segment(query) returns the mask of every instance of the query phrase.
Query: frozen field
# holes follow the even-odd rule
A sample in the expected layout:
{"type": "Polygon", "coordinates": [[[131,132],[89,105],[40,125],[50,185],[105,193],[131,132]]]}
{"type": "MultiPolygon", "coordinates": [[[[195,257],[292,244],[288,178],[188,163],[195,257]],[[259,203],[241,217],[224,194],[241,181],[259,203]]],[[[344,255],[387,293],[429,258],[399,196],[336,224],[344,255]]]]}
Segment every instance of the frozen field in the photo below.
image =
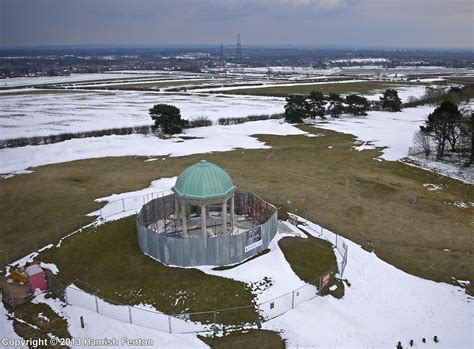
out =
{"type": "Polygon", "coordinates": [[[422,107],[404,109],[400,112],[370,111],[367,116],[358,116],[356,117],[346,116],[336,119],[329,118],[323,121],[318,121],[314,124],[318,127],[355,135],[361,141],[361,145],[356,149],[361,150],[376,147],[386,147],[383,151],[382,158],[386,160],[395,161],[407,156],[409,147],[413,145],[413,137],[415,133],[424,122],[428,114],[433,111],[433,107],[422,107]]]}
{"type": "Polygon", "coordinates": [[[5,139],[21,137],[42,136],[71,132],[76,132],[153,124],[147,112],[154,104],[163,103],[172,104],[180,108],[182,117],[189,119],[201,116],[208,116],[214,123],[220,117],[239,117],[249,115],[283,113],[284,98],[273,98],[248,96],[180,95],[149,92],[127,91],[117,91],[111,92],[95,91],[77,93],[43,94],[0,96],[0,139],[5,139]]]}
{"type": "MultiPolygon", "coordinates": [[[[68,76],[42,77],[20,77],[16,78],[0,79],[0,87],[16,87],[34,85],[40,84],[63,83],[98,80],[102,80],[124,78],[143,77],[144,74],[135,73],[131,72],[109,72],[111,73],[89,74],[72,74],[68,76]]],[[[158,71],[156,72],[150,72],[150,74],[163,74],[163,71],[158,71]]]]}
{"type": "Polygon", "coordinates": [[[169,139],[161,139],[152,135],[147,136],[138,134],[120,136],[116,135],[90,138],[77,138],[58,143],[42,145],[0,149],[0,174],[23,173],[26,168],[90,158],[129,156],[184,156],[194,154],[221,151],[227,151],[237,148],[250,149],[267,148],[269,147],[250,135],[255,134],[294,135],[302,135],[306,133],[291,125],[277,120],[264,120],[229,126],[216,125],[185,130],[184,136],[193,137],[194,139],[183,140],[177,136],[169,139]]]}
{"type": "MultiPolygon", "coordinates": [[[[112,156],[179,156],[216,151],[227,151],[239,147],[253,149],[266,146],[250,135],[260,133],[283,135],[304,133],[292,125],[275,120],[267,120],[231,126],[223,126],[217,125],[185,130],[184,135],[198,138],[183,141],[178,137],[165,140],[152,136],[139,135],[109,136],[69,140],[60,143],[4,149],[0,149],[0,173],[4,174],[20,172],[30,167],[82,159],[112,156]]],[[[257,114],[255,104],[260,107],[260,113],[282,112],[284,100],[280,98],[233,96],[226,98],[213,95],[203,97],[195,95],[181,96],[162,94],[148,94],[133,92],[126,92],[117,94],[105,94],[104,98],[93,92],[91,98],[103,104],[94,106],[89,99],[77,100],[78,107],[73,108],[73,114],[69,116],[68,121],[61,121],[61,115],[66,114],[66,108],[51,96],[51,104],[43,107],[51,122],[43,122],[24,124],[28,120],[26,116],[6,120],[19,123],[17,127],[2,127],[11,134],[27,135],[50,134],[52,129],[57,133],[73,130],[82,130],[117,127],[151,123],[147,115],[147,107],[157,102],[155,97],[173,99],[172,103],[180,107],[184,116],[213,115],[212,120],[222,117],[248,115],[250,111],[257,114]],[[120,113],[111,110],[116,103],[121,103],[120,113]],[[128,100],[120,102],[119,95],[127,96],[128,100]],[[133,95],[141,98],[141,102],[133,101],[133,95]]],[[[382,158],[393,162],[408,156],[408,148],[413,145],[413,136],[433,108],[429,107],[407,108],[397,113],[373,111],[364,117],[343,116],[337,119],[316,120],[314,126],[355,135],[360,141],[357,150],[370,149],[376,147],[384,147],[382,158]]],[[[76,94],[64,96],[72,103],[81,96],[76,94]]],[[[29,116],[34,120],[35,113],[30,112],[29,116]]]]}

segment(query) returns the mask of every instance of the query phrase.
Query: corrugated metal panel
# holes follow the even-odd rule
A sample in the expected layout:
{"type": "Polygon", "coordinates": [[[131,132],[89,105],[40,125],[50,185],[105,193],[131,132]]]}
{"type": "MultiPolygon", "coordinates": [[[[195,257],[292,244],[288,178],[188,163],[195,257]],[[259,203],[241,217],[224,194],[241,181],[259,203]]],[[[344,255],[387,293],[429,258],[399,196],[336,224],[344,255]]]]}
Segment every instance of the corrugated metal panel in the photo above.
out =
{"type": "MultiPolygon", "coordinates": [[[[161,219],[158,213],[168,215],[174,212],[174,195],[170,195],[165,197],[153,200],[144,206],[138,215],[136,224],[137,230],[138,245],[144,253],[153,257],[167,265],[186,266],[211,265],[225,265],[238,263],[257,254],[267,248],[277,231],[277,212],[273,213],[266,223],[261,225],[262,245],[255,248],[245,253],[247,237],[246,232],[236,235],[228,235],[220,237],[202,238],[183,238],[171,236],[167,236],[147,228],[144,224],[148,225],[161,219]]],[[[245,198],[252,194],[243,194],[242,197],[245,198]]]]}

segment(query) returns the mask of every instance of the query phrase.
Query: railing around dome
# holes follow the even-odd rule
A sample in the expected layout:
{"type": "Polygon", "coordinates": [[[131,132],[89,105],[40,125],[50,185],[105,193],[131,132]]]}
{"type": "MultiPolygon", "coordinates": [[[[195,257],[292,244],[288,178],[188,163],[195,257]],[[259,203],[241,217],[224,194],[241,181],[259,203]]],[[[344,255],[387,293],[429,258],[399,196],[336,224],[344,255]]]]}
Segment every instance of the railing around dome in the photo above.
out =
{"type": "Polygon", "coordinates": [[[211,265],[225,265],[238,263],[259,253],[267,248],[277,231],[277,209],[254,194],[250,193],[235,193],[236,207],[237,214],[247,214],[260,224],[238,234],[225,235],[221,236],[204,238],[200,237],[184,238],[177,234],[164,234],[150,228],[150,225],[174,214],[175,209],[174,200],[174,194],[155,199],[144,205],[138,215],[136,223],[139,246],[142,252],[158,260],[167,265],[186,266],[211,265]]]}

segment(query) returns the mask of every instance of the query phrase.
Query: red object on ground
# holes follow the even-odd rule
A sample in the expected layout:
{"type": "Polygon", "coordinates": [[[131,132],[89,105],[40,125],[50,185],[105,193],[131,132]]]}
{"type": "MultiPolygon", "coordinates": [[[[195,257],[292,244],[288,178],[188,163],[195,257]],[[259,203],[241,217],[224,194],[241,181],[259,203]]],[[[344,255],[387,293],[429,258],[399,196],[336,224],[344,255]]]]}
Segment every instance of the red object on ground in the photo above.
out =
{"type": "Polygon", "coordinates": [[[321,289],[325,288],[329,283],[331,279],[331,274],[332,273],[328,272],[324,274],[322,278],[321,285],[321,289]]]}
{"type": "Polygon", "coordinates": [[[35,264],[32,265],[26,268],[26,272],[28,279],[29,289],[30,287],[31,292],[35,292],[36,289],[40,289],[42,291],[46,289],[47,287],[45,277],[45,275],[42,269],[39,265],[35,264]]]}

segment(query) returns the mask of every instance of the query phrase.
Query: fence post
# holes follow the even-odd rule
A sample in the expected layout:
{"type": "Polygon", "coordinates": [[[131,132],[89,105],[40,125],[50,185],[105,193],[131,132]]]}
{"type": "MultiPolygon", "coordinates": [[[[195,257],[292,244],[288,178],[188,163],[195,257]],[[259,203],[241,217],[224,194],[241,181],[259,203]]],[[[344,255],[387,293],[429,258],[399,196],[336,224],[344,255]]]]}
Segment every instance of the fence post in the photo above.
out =
{"type": "Polygon", "coordinates": [[[98,304],[97,296],[93,296],[95,297],[96,311],[98,313],[99,313],[99,309],[98,304]]]}
{"type": "Polygon", "coordinates": [[[123,211],[121,212],[125,212],[125,208],[124,199],[122,199],[122,200],[123,211]]]}
{"type": "Polygon", "coordinates": [[[214,323],[217,323],[217,316],[216,311],[213,311],[214,323]]]}
{"type": "Polygon", "coordinates": [[[292,309],[294,309],[294,297],[295,291],[292,291],[292,309]]]}
{"type": "Polygon", "coordinates": [[[132,321],[132,317],[131,308],[132,307],[128,306],[129,314],[129,320],[130,324],[134,323],[132,321]]]}
{"type": "Polygon", "coordinates": [[[172,333],[172,329],[171,316],[168,315],[168,319],[169,331],[170,335],[172,333]]]}

